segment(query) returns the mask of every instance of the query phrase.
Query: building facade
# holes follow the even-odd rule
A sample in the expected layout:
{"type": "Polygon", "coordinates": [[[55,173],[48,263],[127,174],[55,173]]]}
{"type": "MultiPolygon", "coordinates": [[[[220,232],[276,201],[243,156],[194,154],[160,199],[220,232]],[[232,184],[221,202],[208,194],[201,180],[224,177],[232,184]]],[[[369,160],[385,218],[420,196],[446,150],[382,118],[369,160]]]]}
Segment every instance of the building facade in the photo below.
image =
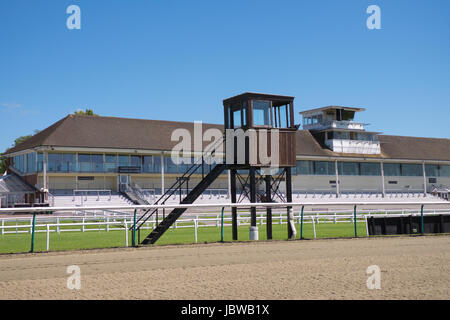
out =
{"type": "MultiPolygon", "coordinates": [[[[119,190],[121,184],[136,183],[141,189],[153,189],[157,194],[176,182],[176,178],[183,174],[189,166],[189,161],[176,165],[171,159],[172,148],[179,142],[171,140],[174,130],[182,128],[194,135],[194,123],[109,117],[69,115],[21,144],[6,151],[8,173],[14,173],[39,190],[119,190]]],[[[296,166],[292,171],[294,192],[321,192],[341,194],[359,192],[375,192],[383,195],[389,192],[431,192],[435,187],[450,186],[450,139],[443,139],[391,136],[365,131],[364,125],[353,121],[354,114],[364,110],[359,108],[331,107],[303,111],[303,129],[296,132],[296,166]]],[[[223,174],[211,185],[213,189],[228,189],[228,174],[223,174]]],[[[190,184],[194,186],[203,176],[199,169],[191,178],[190,184]]],[[[203,130],[210,128],[224,129],[223,125],[203,124],[203,130]]],[[[212,168],[204,168],[205,173],[212,168]]]]}

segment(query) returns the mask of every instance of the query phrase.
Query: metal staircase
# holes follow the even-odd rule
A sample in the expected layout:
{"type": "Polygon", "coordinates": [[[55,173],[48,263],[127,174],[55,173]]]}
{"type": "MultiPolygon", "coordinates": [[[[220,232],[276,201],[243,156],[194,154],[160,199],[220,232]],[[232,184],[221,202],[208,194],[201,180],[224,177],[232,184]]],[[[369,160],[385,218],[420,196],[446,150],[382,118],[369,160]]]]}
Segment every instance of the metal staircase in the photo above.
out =
{"type": "MultiPolygon", "coordinates": [[[[208,174],[204,175],[205,171],[205,166],[209,166],[204,159],[214,153],[216,149],[224,144],[224,139],[222,139],[205,150],[200,158],[191,165],[182,176],[177,178],[177,180],[154,204],[164,205],[173,195],[180,193],[180,204],[192,204],[211,184],[223,171],[228,169],[230,165],[224,164],[218,164],[213,167],[208,174]],[[203,178],[195,187],[182,198],[181,191],[184,185],[188,183],[189,179],[194,173],[201,173],[203,178]]],[[[158,225],[159,209],[150,209],[145,211],[136,222],[136,233],[140,231],[142,227],[152,216],[156,216],[156,221],[157,225],[153,230],[141,243],[144,244],[154,244],[187,209],[185,208],[178,208],[172,210],[166,217],[165,213],[165,209],[162,209],[163,213],[163,220],[158,225]]],[[[132,230],[133,226],[129,229],[132,230]]]]}
{"type": "Polygon", "coordinates": [[[135,204],[140,205],[148,205],[150,204],[145,198],[141,189],[136,185],[127,185],[122,191],[122,192],[126,198],[127,198],[135,204]]]}

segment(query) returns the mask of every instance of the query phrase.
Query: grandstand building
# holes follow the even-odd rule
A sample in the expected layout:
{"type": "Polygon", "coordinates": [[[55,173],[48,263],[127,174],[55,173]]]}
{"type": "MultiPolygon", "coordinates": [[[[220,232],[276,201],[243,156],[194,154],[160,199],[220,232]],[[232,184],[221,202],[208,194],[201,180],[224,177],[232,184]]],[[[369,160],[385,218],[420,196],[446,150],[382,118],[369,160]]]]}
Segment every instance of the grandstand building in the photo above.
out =
{"type": "MultiPolygon", "coordinates": [[[[12,201],[33,203],[44,200],[47,189],[51,193],[70,193],[74,190],[108,190],[119,193],[124,185],[135,185],[142,189],[150,189],[159,194],[175,182],[178,177],[190,166],[186,164],[176,165],[171,159],[171,150],[179,141],[171,141],[171,134],[176,129],[183,128],[193,132],[194,123],[110,117],[69,115],[24,142],[6,151],[8,175],[0,180],[0,196],[13,192],[7,178],[15,183],[16,194],[20,194],[17,178],[24,182],[23,199],[12,201]]],[[[354,121],[355,114],[365,109],[330,106],[300,112],[303,118],[303,128],[296,133],[296,154],[297,164],[292,173],[294,193],[314,194],[325,193],[339,197],[345,194],[362,192],[384,196],[390,193],[404,192],[420,194],[426,194],[437,188],[448,188],[450,184],[450,139],[425,138],[383,135],[378,132],[365,131],[365,125],[354,121]]],[[[224,173],[213,183],[211,189],[229,190],[229,174],[224,173]]],[[[191,177],[190,185],[194,186],[202,177],[202,173],[198,172],[191,177]]],[[[213,128],[224,129],[223,125],[203,124],[203,129],[213,128]]]]}

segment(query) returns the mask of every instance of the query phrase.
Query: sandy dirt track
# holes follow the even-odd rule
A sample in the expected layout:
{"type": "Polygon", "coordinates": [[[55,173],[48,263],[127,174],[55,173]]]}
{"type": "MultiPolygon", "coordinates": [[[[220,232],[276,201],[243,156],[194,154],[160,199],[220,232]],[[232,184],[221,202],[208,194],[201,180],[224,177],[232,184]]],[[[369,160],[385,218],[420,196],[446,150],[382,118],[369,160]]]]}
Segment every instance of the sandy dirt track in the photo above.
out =
{"type": "Polygon", "coordinates": [[[426,236],[389,238],[257,242],[134,248],[0,256],[0,299],[450,299],[450,236],[426,236]],[[381,268],[381,290],[369,290],[366,285],[366,267],[376,264],[381,268]],[[70,265],[78,265],[81,269],[81,290],[68,290],[66,268],[70,265]]]}

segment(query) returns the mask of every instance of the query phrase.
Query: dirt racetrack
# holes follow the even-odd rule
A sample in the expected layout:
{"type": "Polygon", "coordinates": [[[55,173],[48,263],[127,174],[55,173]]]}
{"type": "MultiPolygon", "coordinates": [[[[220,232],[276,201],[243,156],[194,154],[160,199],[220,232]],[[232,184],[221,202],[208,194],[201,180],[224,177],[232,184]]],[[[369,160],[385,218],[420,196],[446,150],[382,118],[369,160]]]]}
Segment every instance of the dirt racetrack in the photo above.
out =
{"type": "Polygon", "coordinates": [[[260,242],[130,248],[0,256],[0,299],[450,299],[450,236],[426,236],[422,237],[397,237],[326,240],[260,242]],[[79,265],[81,272],[81,290],[68,290],[66,268],[70,265],[79,265]],[[368,290],[366,283],[367,277],[366,270],[369,265],[378,265],[381,270],[381,289],[368,290]]]}

